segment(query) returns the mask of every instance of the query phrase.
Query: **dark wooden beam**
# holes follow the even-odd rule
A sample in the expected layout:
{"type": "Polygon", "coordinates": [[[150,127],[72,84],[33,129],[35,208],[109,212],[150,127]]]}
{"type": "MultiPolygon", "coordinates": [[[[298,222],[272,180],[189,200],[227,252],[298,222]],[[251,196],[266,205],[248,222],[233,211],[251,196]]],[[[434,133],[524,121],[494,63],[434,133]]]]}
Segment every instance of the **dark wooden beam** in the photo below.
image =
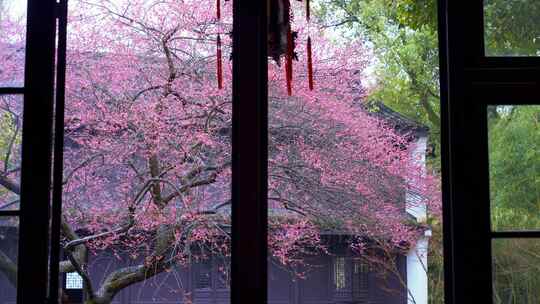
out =
{"type": "Polygon", "coordinates": [[[28,0],[28,16],[25,73],[25,91],[23,121],[21,186],[20,221],[20,236],[18,260],[18,281],[17,304],[47,303],[49,236],[49,213],[50,199],[53,102],[54,90],[55,41],[56,24],[55,19],[56,0],[28,0]]]}
{"type": "Polygon", "coordinates": [[[267,128],[268,117],[267,70],[267,0],[234,0],[233,40],[233,120],[232,143],[232,275],[231,290],[232,304],[263,304],[267,302],[267,147],[268,143],[267,128]]]}

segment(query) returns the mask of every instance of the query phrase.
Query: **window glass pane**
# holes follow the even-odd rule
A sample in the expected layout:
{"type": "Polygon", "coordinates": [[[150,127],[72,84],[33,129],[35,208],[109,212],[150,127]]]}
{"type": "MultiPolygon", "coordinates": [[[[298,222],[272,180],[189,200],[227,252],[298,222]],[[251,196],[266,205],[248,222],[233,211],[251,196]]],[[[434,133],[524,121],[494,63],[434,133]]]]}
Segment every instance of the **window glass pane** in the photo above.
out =
{"type": "Polygon", "coordinates": [[[486,56],[536,56],[540,55],[540,29],[538,25],[540,21],[540,4],[538,1],[516,0],[484,0],[485,47],[486,56]]]}
{"type": "Polygon", "coordinates": [[[359,259],[358,260],[354,260],[353,265],[353,274],[352,279],[353,287],[352,285],[353,295],[353,299],[357,300],[367,302],[368,297],[369,285],[369,267],[366,262],[359,259]]]}
{"type": "Polygon", "coordinates": [[[5,210],[17,210],[19,207],[20,181],[21,149],[22,131],[22,114],[23,100],[22,95],[0,95],[0,211],[5,210]]]}
{"type": "Polygon", "coordinates": [[[305,1],[288,1],[271,1],[269,33],[269,214],[269,303],[408,303],[428,303],[428,289],[433,290],[433,302],[442,303],[442,253],[440,221],[439,160],[437,155],[439,122],[438,96],[437,26],[435,1],[425,5],[410,5],[411,1],[382,1],[311,1],[308,21],[305,1]]]}
{"type": "Polygon", "coordinates": [[[0,303],[16,303],[16,288],[17,266],[18,244],[18,219],[13,217],[0,217],[0,303]]]}
{"type": "Polygon", "coordinates": [[[231,83],[231,48],[232,2],[220,1],[220,20],[216,11],[216,0],[193,1],[161,0],[79,1],[73,0],[69,5],[64,163],[63,216],[65,220],[62,245],[85,236],[91,240],[67,250],[83,265],[92,284],[97,302],[132,303],[195,303],[228,300],[227,282],[219,279],[218,268],[228,268],[230,219],[231,83]],[[111,299],[98,293],[99,288],[112,288],[111,299]],[[119,281],[129,282],[125,284],[115,284],[119,281]]]}
{"type": "Polygon", "coordinates": [[[493,253],[493,272],[494,304],[513,303],[538,303],[540,300],[540,271],[539,267],[540,263],[540,242],[536,239],[496,239],[492,241],[493,253]]]}
{"type": "Polygon", "coordinates": [[[24,81],[25,41],[26,43],[26,9],[27,1],[15,0],[2,0],[0,3],[0,87],[15,87],[22,86],[24,81]]]}
{"type": "Polygon", "coordinates": [[[540,132],[539,124],[540,120],[540,106],[488,106],[488,113],[490,189],[492,226],[493,230],[511,230],[534,229],[540,228],[540,132]]]}

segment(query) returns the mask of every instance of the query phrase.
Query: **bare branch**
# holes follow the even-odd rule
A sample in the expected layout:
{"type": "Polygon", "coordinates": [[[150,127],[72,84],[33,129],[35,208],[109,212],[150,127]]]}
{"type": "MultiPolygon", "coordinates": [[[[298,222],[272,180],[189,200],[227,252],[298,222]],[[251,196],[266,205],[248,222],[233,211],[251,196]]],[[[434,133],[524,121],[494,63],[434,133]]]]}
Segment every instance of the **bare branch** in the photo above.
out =
{"type": "Polygon", "coordinates": [[[7,146],[6,153],[4,163],[4,172],[8,172],[9,161],[12,152],[13,146],[19,133],[20,127],[19,119],[18,115],[14,115],[14,118],[15,130],[9,141],[8,148],[7,146]]]}
{"type": "Polygon", "coordinates": [[[91,163],[93,161],[98,158],[104,159],[104,155],[102,153],[98,153],[89,157],[78,165],[78,166],[73,169],[68,173],[63,181],[63,185],[67,184],[70,178],[79,170],[85,167],[91,163]]]}
{"type": "Polygon", "coordinates": [[[0,250],[0,272],[2,272],[13,286],[17,286],[17,266],[4,252],[0,250]]]}
{"type": "Polygon", "coordinates": [[[20,186],[8,177],[2,174],[0,174],[0,184],[9,190],[18,195],[20,195],[20,186]]]}

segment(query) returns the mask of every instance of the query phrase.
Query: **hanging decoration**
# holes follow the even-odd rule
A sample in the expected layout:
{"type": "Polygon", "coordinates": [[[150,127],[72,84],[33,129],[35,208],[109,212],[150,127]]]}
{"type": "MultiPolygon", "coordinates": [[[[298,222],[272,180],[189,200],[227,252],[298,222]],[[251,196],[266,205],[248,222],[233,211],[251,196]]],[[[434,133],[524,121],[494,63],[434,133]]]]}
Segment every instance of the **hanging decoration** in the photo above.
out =
{"type": "Polygon", "coordinates": [[[306,0],[306,19],[308,23],[310,20],[310,0],[306,0]]]}
{"type": "MultiPolygon", "coordinates": [[[[295,51],[298,32],[292,30],[291,26],[292,20],[291,0],[267,0],[268,6],[268,45],[267,49],[269,57],[273,59],[281,67],[281,58],[284,57],[287,92],[290,97],[292,95],[293,83],[293,60],[299,60],[295,51]]],[[[312,42],[309,34],[310,14],[310,0],[297,0],[301,2],[305,1],[305,15],[308,26],[307,52],[307,65],[309,89],[313,91],[314,85],[313,75],[312,42]]],[[[217,76],[219,89],[222,88],[223,75],[221,41],[218,33],[216,50],[217,64],[217,76]]],[[[219,22],[221,16],[221,0],[216,0],[216,16],[219,22]]]]}
{"type": "Polygon", "coordinates": [[[311,38],[311,36],[310,38],[308,35],[307,46],[307,51],[308,71],[308,78],[309,90],[313,91],[314,87],[313,73],[312,58],[311,38]]]}
{"type": "Polygon", "coordinates": [[[313,68],[312,47],[311,37],[310,16],[310,0],[306,0],[306,14],[307,30],[308,34],[307,43],[307,60],[308,80],[309,90],[313,90],[314,89],[313,68]]]}
{"type": "MultiPolygon", "coordinates": [[[[222,52],[221,38],[220,35],[218,30],[218,32],[216,42],[216,69],[218,88],[220,91],[223,87],[223,73],[222,52]]],[[[220,0],[216,0],[216,16],[218,23],[219,24],[221,20],[221,4],[220,0]]]]}
{"type": "Polygon", "coordinates": [[[291,30],[289,29],[287,33],[287,51],[285,55],[285,61],[286,59],[285,68],[286,76],[287,92],[290,97],[292,93],[293,65],[292,60],[293,62],[294,52],[294,40],[293,35],[291,30]]]}
{"type": "Polygon", "coordinates": [[[222,90],[223,86],[223,75],[222,56],[222,52],[221,39],[219,34],[218,33],[217,40],[216,54],[217,60],[217,75],[218,89],[222,90]]]}
{"type": "Polygon", "coordinates": [[[268,21],[268,56],[271,57],[280,67],[281,61],[281,57],[284,57],[285,65],[285,76],[288,96],[292,95],[293,67],[292,59],[297,59],[297,56],[295,52],[295,45],[297,34],[297,32],[293,32],[291,28],[292,15],[290,3],[290,0],[269,0],[268,21]]]}
{"type": "MultiPolygon", "coordinates": [[[[268,54],[279,66],[281,62],[281,57],[284,57],[287,92],[289,96],[292,95],[293,79],[293,60],[299,60],[295,50],[298,33],[292,30],[291,26],[292,20],[292,14],[290,0],[268,0],[269,4],[268,19],[268,54]]],[[[310,91],[313,89],[313,76],[311,42],[309,35],[307,44],[308,66],[308,78],[310,91]]],[[[305,1],[306,7],[306,19],[309,28],[310,16],[310,0],[297,0],[300,1],[305,1]]]]}

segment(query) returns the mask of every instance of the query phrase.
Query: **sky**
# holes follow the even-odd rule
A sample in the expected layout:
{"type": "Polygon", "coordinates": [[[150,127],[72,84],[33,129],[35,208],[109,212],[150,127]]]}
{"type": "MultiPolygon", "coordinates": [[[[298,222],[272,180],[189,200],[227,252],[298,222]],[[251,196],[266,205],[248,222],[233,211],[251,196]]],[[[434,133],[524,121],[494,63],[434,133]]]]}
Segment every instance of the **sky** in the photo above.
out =
{"type": "Polygon", "coordinates": [[[27,0],[0,0],[0,5],[1,5],[13,16],[18,16],[16,17],[22,16],[26,14],[27,0]]]}

